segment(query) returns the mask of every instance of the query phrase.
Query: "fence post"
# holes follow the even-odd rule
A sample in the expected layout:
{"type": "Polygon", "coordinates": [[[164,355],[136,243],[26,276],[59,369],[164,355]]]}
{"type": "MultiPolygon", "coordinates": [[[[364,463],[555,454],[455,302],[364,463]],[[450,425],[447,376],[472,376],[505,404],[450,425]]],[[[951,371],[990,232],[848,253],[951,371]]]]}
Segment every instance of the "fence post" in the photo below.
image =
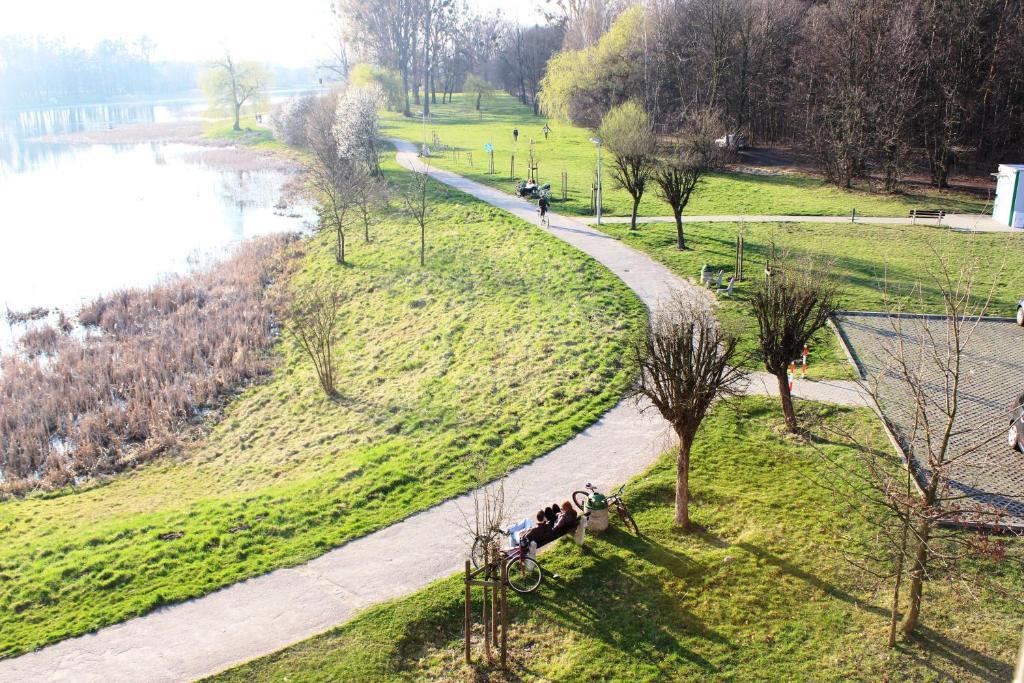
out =
{"type": "Polygon", "coordinates": [[[515,159],[515,155],[513,154],[511,155],[510,168],[510,180],[514,180],[515,176],[514,169],[515,159]]]}
{"type": "Polygon", "coordinates": [[[564,202],[567,198],[567,172],[563,171],[561,175],[562,185],[562,199],[564,202]]]}
{"type": "Polygon", "coordinates": [[[856,218],[856,210],[855,206],[852,210],[851,222],[855,222],[856,218]]]}
{"type": "Polygon", "coordinates": [[[471,664],[471,608],[470,561],[467,559],[465,563],[465,605],[464,612],[465,622],[464,626],[465,648],[465,660],[467,665],[471,664]]]}

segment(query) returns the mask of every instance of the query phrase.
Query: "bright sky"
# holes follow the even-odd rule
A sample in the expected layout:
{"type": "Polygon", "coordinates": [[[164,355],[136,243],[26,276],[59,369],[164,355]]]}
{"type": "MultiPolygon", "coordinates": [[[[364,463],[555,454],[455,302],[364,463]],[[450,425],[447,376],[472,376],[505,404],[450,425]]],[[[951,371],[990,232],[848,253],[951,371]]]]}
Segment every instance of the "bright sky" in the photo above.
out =
{"type": "MultiPolygon", "coordinates": [[[[328,55],[334,29],[329,0],[287,0],[283,2],[256,2],[245,0],[2,0],[0,35],[16,34],[66,39],[70,43],[88,46],[107,38],[133,39],[146,35],[156,44],[152,57],[156,60],[204,60],[216,55],[226,47],[239,59],[250,59],[292,66],[309,66],[328,55]]],[[[539,16],[528,9],[535,3],[526,0],[470,0],[471,4],[490,13],[499,8],[511,19],[526,23],[538,20],[539,16]]]]}

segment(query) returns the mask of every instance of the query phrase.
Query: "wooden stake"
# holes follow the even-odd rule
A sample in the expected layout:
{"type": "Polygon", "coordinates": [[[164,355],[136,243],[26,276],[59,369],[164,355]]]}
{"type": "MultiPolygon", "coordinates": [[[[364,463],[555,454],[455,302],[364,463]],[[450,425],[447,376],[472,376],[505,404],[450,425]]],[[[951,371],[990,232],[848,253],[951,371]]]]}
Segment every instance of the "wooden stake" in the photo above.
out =
{"type": "Polygon", "coordinates": [[[506,590],[507,580],[507,565],[502,562],[501,573],[500,593],[501,601],[501,665],[503,670],[507,671],[508,667],[507,658],[507,631],[508,627],[507,610],[507,594],[506,590]]]}
{"type": "Polygon", "coordinates": [[[471,604],[470,567],[470,561],[466,559],[465,566],[465,606],[464,610],[465,622],[464,628],[465,644],[465,660],[467,665],[471,664],[471,604]]]}

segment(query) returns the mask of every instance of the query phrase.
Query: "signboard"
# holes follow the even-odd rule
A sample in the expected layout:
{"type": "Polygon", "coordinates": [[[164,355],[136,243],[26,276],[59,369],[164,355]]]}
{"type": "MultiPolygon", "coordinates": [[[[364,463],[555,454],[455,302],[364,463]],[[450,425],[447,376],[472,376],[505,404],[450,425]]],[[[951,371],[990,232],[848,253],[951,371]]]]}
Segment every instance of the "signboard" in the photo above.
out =
{"type": "Polygon", "coordinates": [[[484,148],[485,152],[492,153],[494,149],[492,144],[487,142],[484,146],[484,148]]]}

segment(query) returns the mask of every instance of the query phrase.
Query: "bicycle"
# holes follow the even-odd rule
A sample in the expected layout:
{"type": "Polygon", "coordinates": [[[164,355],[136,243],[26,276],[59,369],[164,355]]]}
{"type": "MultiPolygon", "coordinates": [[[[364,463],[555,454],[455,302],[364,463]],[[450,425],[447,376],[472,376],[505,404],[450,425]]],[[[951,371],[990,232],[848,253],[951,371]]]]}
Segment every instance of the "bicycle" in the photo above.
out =
{"type": "MultiPolygon", "coordinates": [[[[608,507],[614,507],[624,527],[639,536],[639,528],[622,498],[625,485],[624,483],[617,491],[604,499],[608,507]]],[[[572,495],[573,503],[582,511],[587,512],[586,505],[592,495],[601,495],[593,484],[588,482],[585,486],[586,490],[577,490],[572,495]]]]}
{"type": "MultiPolygon", "coordinates": [[[[504,563],[506,568],[506,583],[515,591],[519,593],[530,593],[538,588],[543,579],[544,573],[538,562],[527,554],[526,550],[521,545],[511,548],[499,549],[500,561],[504,563]]],[[[484,543],[483,539],[476,538],[471,548],[470,558],[474,568],[480,568],[485,558],[484,543]]],[[[510,534],[502,529],[495,527],[491,530],[506,537],[510,534]]]]}
{"type": "Polygon", "coordinates": [[[541,225],[546,228],[550,228],[550,211],[542,212],[539,207],[537,211],[540,217],[541,225]]]}

